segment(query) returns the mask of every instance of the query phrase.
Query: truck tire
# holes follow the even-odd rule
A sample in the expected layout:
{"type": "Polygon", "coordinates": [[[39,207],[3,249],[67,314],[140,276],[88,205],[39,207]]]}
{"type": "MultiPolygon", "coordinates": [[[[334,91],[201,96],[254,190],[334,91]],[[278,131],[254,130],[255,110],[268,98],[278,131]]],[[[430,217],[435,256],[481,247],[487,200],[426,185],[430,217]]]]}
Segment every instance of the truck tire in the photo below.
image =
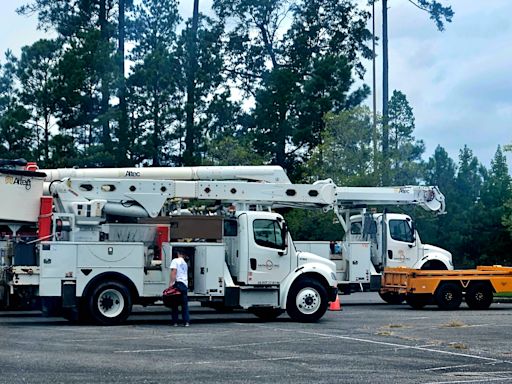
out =
{"type": "Polygon", "coordinates": [[[421,309],[432,302],[432,296],[429,294],[406,294],[405,299],[406,303],[414,309],[421,309]]]}
{"type": "Polygon", "coordinates": [[[89,317],[94,323],[102,325],[114,325],[119,324],[125,321],[131,312],[132,304],[131,296],[129,291],[125,285],[117,281],[103,281],[93,288],[87,299],[87,306],[89,317]]]}
{"type": "Polygon", "coordinates": [[[284,313],[284,310],[283,310],[279,308],[254,308],[249,310],[249,311],[257,317],[265,321],[272,321],[274,320],[282,314],[284,313]]]}
{"type": "Polygon", "coordinates": [[[295,282],[290,289],[287,300],[287,313],[293,320],[301,322],[317,322],[325,313],[328,306],[328,300],[326,290],[322,284],[316,280],[311,278],[304,278],[295,282]]]}
{"type": "Polygon", "coordinates": [[[379,290],[379,294],[383,301],[384,300],[386,303],[391,304],[401,304],[404,300],[405,298],[403,294],[399,294],[394,292],[380,292],[379,290]]]}
{"type": "Polygon", "coordinates": [[[469,286],[466,292],[465,296],[465,300],[469,308],[474,309],[478,309],[480,310],[489,308],[493,301],[493,291],[491,287],[487,284],[483,283],[474,283],[469,286]]]}
{"type": "Polygon", "coordinates": [[[460,285],[452,282],[443,282],[437,289],[434,295],[435,301],[437,305],[440,309],[446,310],[450,310],[457,309],[461,304],[463,296],[462,291],[460,285]]]}

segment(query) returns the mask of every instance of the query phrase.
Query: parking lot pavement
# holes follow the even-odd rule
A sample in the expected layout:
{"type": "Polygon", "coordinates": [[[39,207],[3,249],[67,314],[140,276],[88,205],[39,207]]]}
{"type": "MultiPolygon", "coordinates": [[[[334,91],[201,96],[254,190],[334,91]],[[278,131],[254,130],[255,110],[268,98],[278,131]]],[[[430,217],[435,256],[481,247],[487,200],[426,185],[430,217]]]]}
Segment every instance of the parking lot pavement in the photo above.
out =
{"type": "Polygon", "coordinates": [[[170,327],[169,313],[161,308],[137,308],[125,326],[103,327],[71,324],[59,318],[42,318],[38,312],[22,313],[0,312],[0,383],[212,383],[219,382],[242,383],[464,383],[512,383],[512,304],[495,304],[487,311],[473,311],[463,308],[457,311],[440,311],[433,307],[417,311],[403,305],[385,305],[373,294],[358,294],[350,296],[341,296],[342,312],[328,312],[321,321],[315,324],[294,323],[285,315],[273,322],[265,323],[242,311],[225,314],[195,306],[191,309],[192,327],[170,327]]]}

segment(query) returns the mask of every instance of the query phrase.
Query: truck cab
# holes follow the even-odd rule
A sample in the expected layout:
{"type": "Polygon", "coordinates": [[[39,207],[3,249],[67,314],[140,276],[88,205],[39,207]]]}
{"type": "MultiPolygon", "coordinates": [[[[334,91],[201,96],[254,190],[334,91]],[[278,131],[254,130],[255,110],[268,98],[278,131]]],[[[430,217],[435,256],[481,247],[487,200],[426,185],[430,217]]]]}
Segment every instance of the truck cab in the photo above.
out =
{"type": "Polygon", "coordinates": [[[380,286],[381,274],[385,267],[402,267],[431,270],[453,270],[451,253],[441,248],[431,245],[422,243],[414,222],[412,218],[406,214],[390,213],[363,213],[348,217],[346,221],[347,230],[343,241],[336,242],[320,241],[313,242],[305,241],[299,241],[295,243],[299,249],[313,252],[331,260],[336,264],[336,273],[340,290],[346,293],[350,293],[352,289],[361,290],[365,289],[378,290],[380,286]]]}
{"type": "Polygon", "coordinates": [[[349,241],[369,241],[372,264],[377,272],[381,272],[384,267],[405,267],[417,269],[425,269],[448,270],[453,269],[452,256],[450,252],[438,247],[422,243],[413,219],[409,215],[394,213],[380,213],[376,214],[355,215],[351,217],[349,241]]]}

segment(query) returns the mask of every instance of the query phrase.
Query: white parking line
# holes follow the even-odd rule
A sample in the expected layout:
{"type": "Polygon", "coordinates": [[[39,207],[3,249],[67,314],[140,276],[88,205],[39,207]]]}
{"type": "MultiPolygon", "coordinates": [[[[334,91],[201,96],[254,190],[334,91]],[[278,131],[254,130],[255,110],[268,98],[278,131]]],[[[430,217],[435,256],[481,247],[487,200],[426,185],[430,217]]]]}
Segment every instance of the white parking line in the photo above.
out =
{"type": "MultiPolygon", "coordinates": [[[[252,343],[236,344],[217,346],[210,346],[206,349],[226,349],[244,347],[267,345],[307,341],[316,340],[317,338],[309,337],[311,338],[305,338],[289,340],[285,340],[264,342],[256,342],[252,343]]],[[[119,350],[113,352],[115,353],[143,353],[160,352],[180,350],[189,350],[195,348],[189,347],[185,348],[173,348],[151,349],[127,350],[119,350]]]]}
{"type": "MultiPolygon", "coordinates": [[[[325,337],[335,338],[348,340],[357,342],[364,343],[388,346],[394,347],[402,349],[409,349],[435,353],[440,354],[463,357],[492,362],[498,362],[512,364],[512,361],[499,360],[499,359],[456,352],[440,350],[436,349],[428,348],[420,346],[411,346],[404,344],[393,343],[374,340],[369,339],[365,339],[348,336],[327,334],[325,333],[305,331],[284,329],[276,328],[272,328],[277,331],[284,332],[293,332],[325,337]]],[[[270,326],[265,328],[271,328],[270,326]]]]}
{"type": "Polygon", "coordinates": [[[469,383],[473,383],[492,382],[497,381],[504,382],[508,382],[512,381],[512,378],[500,377],[494,377],[490,378],[483,378],[467,380],[463,380],[443,381],[438,381],[423,383],[424,384],[450,384],[469,383]]]}
{"type": "MultiPolygon", "coordinates": [[[[480,363],[475,363],[473,364],[466,364],[458,365],[446,366],[436,367],[424,369],[424,371],[434,371],[447,370],[461,368],[469,367],[474,366],[478,366],[483,365],[480,363]]],[[[483,363],[484,366],[485,365],[493,365],[497,363],[493,362],[490,362],[488,363],[483,363]]]]}
{"type": "Polygon", "coordinates": [[[169,363],[172,365],[195,365],[217,364],[217,365],[221,363],[225,365],[227,364],[229,365],[239,363],[251,362],[266,361],[277,361],[286,360],[303,359],[303,357],[297,356],[288,356],[286,357],[264,358],[249,359],[233,360],[225,361],[223,360],[219,362],[219,360],[209,361],[196,361],[192,362],[174,363],[169,363]]]}

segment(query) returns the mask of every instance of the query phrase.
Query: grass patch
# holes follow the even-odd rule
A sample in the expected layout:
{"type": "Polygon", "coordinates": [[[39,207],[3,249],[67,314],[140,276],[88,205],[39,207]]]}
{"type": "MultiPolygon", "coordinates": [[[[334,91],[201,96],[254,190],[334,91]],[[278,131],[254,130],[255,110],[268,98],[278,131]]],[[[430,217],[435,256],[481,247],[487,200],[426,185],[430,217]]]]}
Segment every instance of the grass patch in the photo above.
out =
{"type": "Polygon", "coordinates": [[[442,328],[457,328],[466,326],[466,324],[459,320],[451,320],[450,322],[445,324],[441,325],[442,328]]]}
{"type": "Polygon", "coordinates": [[[391,329],[396,328],[404,328],[404,325],[402,324],[390,324],[386,327],[391,329]]]}
{"type": "Polygon", "coordinates": [[[504,293],[500,293],[494,294],[494,297],[508,297],[512,298],[512,292],[506,292],[504,293]]]}
{"type": "Polygon", "coordinates": [[[452,342],[454,343],[450,343],[449,346],[455,349],[462,350],[466,350],[470,348],[466,345],[462,343],[456,342],[452,342]]]}
{"type": "Polygon", "coordinates": [[[378,336],[393,336],[393,332],[386,330],[379,330],[377,333],[378,336]]]}

